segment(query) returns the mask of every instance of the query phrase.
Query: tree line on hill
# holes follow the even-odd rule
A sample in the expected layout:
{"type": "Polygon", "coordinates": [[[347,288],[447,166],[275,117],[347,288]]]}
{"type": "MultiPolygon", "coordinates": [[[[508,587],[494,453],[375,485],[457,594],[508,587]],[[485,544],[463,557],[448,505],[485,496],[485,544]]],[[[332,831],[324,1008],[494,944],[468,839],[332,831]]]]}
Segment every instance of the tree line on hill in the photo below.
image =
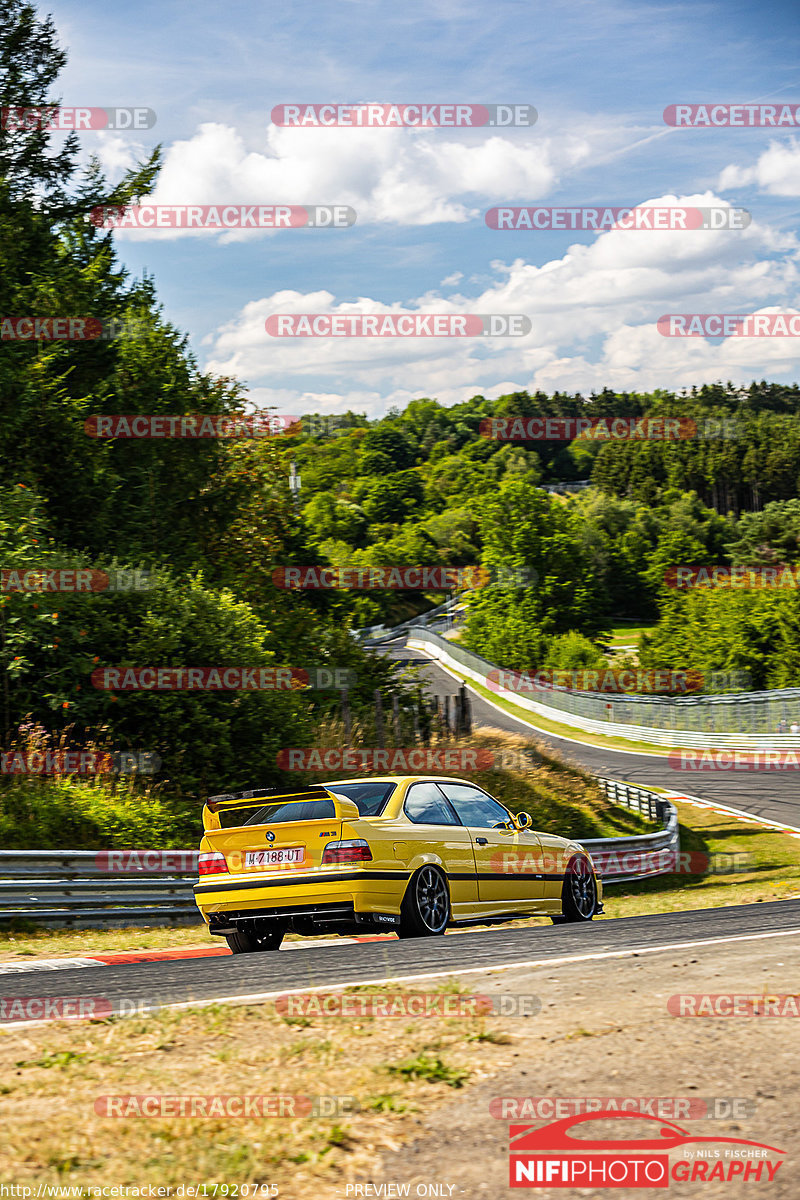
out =
{"type": "MultiPolygon", "coordinates": [[[[74,316],[136,324],[136,335],[86,340],[3,340],[0,351],[0,564],[4,572],[46,569],[117,572],[150,585],[79,593],[17,590],[6,582],[0,594],[0,742],[7,749],[30,723],[60,737],[156,751],[175,791],[185,796],[282,780],[275,758],[282,747],[309,745],[340,707],[336,691],[116,692],[92,685],[96,667],[327,666],[355,672],[349,705],[353,721],[370,722],[376,687],[410,711],[416,699],[388,661],[361,648],[351,632],[359,626],[398,622],[445,599],[441,592],[293,591],[274,586],[273,572],[285,566],[482,566],[489,582],[470,593],[464,643],[501,665],[521,669],[602,664],[609,628],[618,617],[658,623],[639,651],[644,665],[750,671],[756,687],[800,684],[800,611],[796,591],[751,593],[720,589],[681,593],[664,585],[665,574],[674,563],[795,564],[800,556],[800,389],[761,381],[743,389],[720,383],[675,396],[669,392],[475,396],[448,408],[424,396],[376,421],[351,411],[335,417],[309,413],[287,436],[248,440],[100,439],[87,436],[86,421],[97,414],[237,414],[248,405],[242,384],[201,371],[183,334],[166,319],[152,278],[133,279],[117,260],[112,234],[89,219],[97,205],[122,206],[151,191],[159,169],[159,149],[111,186],[95,162],[79,172],[74,134],[56,150],[46,128],[0,128],[0,315],[74,316]],[[507,442],[485,435],[487,420],[538,418],[676,418],[737,432],[733,437],[614,441],[593,437],[507,442]],[[542,485],[579,479],[592,482],[579,496],[549,494],[542,485]],[[292,463],[303,479],[298,508],[289,483],[292,463]]],[[[23,0],[9,0],[0,34],[0,107],[49,105],[64,58],[53,24],[23,0]]]]}

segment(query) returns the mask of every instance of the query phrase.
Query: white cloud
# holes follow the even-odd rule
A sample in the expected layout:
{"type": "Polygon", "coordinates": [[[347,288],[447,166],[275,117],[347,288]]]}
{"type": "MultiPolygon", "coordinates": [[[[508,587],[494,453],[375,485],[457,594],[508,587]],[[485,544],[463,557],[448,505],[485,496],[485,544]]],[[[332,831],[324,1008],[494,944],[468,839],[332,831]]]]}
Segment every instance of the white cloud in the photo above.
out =
{"type": "Polygon", "coordinates": [[[771,142],[767,150],[762,153],[753,167],[742,167],[735,164],[727,165],[720,175],[718,185],[721,192],[748,186],[755,185],[762,191],[775,196],[800,196],[800,143],[793,138],[787,143],[771,142]]]}
{"type": "MultiPolygon", "coordinates": [[[[744,312],[800,306],[796,239],[755,222],[743,231],[613,231],[599,235],[591,244],[572,244],[562,258],[537,266],[522,260],[493,263],[494,279],[477,297],[429,292],[409,304],[390,306],[365,297],[341,304],[329,290],[306,293],[288,289],[252,302],[210,338],[210,369],[256,385],[252,395],[280,394],[286,411],[317,393],[317,381],[326,380],[318,410],[341,411],[350,406],[378,414],[390,404],[402,405],[415,395],[430,395],[447,404],[478,394],[526,388],[589,390],[607,385],[620,388],[682,387],[719,378],[749,380],[753,374],[791,372],[797,357],[794,339],[729,339],[721,343],[663,337],[656,328],[658,317],[669,312],[744,312]],[[525,338],[413,339],[274,338],[267,335],[263,323],[273,313],[401,312],[524,313],[532,319],[533,332],[525,338]]],[[[725,205],[711,193],[680,198],[667,196],[641,202],[647,205],[725,205]]]]}
{"type": "MultiPolygon", "coordinates": [[[[428,131],[384,129],[303,129],[267,127],[265,148],[249,151],[237,130],[219,123],[206,123],[188,140],[175,142],[166,152],[163,168],[148,204],[347,204],[356,210],[359,223],[386,223],[416,226],[481,219],[480,201],[496,203],[498,180],[502,179],[503,199],[539,200],[554,187],[562,173],[585,160],[591,151],[588,139],[577,134],[562,134],[557,140],[516,131],[513,138],[470,131],[457,140],[445,133],[432,139],[428,131]]],[[[207,231],[165,230],[120,231],[117,236],[140,239],[207,236],[207,231]]],[[[252,231],[226,232],[222,236],[228,241],[259,236],[252,231]]]]}
{"type": "Polygon", "coordinates": [[[142,142],[132,140],[130,136],[123,133],[109,132],[99,130],[83,137],[78,157],[79,165],[86,167],[92,157],[96,157],[106,178],[113,181],[117,180],[126,172],[147,159],[149,151],[142,142]]]}

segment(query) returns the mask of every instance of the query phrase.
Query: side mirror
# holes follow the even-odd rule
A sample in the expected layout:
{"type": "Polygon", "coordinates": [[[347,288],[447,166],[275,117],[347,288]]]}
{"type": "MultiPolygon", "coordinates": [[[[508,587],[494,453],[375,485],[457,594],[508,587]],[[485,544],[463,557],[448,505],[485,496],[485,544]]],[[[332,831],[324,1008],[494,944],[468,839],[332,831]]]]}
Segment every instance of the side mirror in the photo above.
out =
{"type": "Polygon", "coordinates": [[[516,814],[514,819],[518,829],[523,830],[531,828],[533,823],[530,815],[526,812],[521,812],[516,814]]]}

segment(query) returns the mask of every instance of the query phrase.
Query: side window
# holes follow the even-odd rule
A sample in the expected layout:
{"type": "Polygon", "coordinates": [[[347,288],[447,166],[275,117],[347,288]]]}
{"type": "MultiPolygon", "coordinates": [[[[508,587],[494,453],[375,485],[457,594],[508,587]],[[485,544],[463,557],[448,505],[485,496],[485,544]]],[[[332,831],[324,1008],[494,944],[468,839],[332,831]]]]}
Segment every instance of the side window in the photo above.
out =
{"type": "Polygon", "coordinates": [[[458,820],[450,807],[445,801],[436,784],[428,782],[411,785],[405,801],[404,811],[409,820],[419,824],[455,826],[459,824],[458,820]]]}
{"type": "Polygon", "coordinates": [[[501,825],[508,826],[510,818],[508,812],[495,800],[471,785],[442,781],[439,785],[455,809],[462,824],[470,827],[491,828],[501,825]]]}

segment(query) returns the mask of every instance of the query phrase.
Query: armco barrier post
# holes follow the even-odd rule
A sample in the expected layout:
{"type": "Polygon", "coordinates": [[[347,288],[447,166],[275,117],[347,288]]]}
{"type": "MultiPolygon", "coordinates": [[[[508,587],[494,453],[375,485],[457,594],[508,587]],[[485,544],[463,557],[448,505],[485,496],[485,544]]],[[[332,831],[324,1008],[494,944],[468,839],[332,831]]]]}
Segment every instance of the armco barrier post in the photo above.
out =
{"type": "Polygon", "coordinates": [[[460,709],[463,733],[468,736],[472,731],[472,719],[470,699],[466,686],[462,684],[460,688],[460,709]]]}
{"type": "Polygon", "coordinates": [[[376,738],[376,746],[381,749],[385,748],[385,732],[382,696],[380,690],[376,688],[374,692],[375,714],[376,738]]]}

